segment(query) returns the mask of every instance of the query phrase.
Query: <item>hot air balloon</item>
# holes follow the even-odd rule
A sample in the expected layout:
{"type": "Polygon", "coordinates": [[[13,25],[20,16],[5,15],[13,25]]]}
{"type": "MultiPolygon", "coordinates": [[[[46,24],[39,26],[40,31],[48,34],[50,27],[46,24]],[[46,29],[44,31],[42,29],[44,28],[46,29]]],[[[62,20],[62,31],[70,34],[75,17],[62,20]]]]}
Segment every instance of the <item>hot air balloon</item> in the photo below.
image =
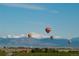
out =
{"type": "MultiPolygon", "coordinates": [[[[52,27],[46,27],[45,30],[48,35],[52,30],[51,29],[51,28],[52,27]]],[[[50,39],[53,39],[53,36],[50,36],[50,39]]]]}
{"type": "Polygon", "coordinates": [[[53,36],[50,36],[50,39],[53,39],[53,36]]]}
{"type": "Polygon", "coordinates": [[[28,38],[31,38],[32,36],[32,34],[30,32],[28,35],[28,38]]]}
{"type": "Polygon", "coordinates": [[[51,32],[51,28],[50,27],[46,27],[45,29],[46,33],[50,33],[51,32]]]}

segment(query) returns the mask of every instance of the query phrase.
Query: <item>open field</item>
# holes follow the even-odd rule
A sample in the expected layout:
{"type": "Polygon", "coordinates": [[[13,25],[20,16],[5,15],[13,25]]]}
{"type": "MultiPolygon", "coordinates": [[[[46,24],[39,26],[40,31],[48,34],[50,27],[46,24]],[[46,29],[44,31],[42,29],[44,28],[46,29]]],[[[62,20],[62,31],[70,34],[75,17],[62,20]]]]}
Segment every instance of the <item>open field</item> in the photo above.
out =
{"type": "Polygon", "coordinates": [[[23,48],[19,47],[21,48],[0,48],[0,56],[79,56],[79,49],[77,48],[74,49],[70,48],[25,48],[21,47],[23,48]]]}

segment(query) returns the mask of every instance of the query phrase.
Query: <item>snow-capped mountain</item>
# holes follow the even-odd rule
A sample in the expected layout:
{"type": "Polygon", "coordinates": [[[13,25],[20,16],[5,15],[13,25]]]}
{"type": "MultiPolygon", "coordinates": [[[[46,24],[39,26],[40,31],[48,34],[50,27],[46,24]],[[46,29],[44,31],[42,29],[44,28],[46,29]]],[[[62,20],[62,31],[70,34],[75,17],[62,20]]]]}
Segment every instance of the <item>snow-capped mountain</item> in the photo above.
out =
{"type": "MultiPolygon", "coordinates": [[[[32,35],[31,36],[31,38],[39,39],[46,38],[50,38],[50,36],[45,34],[41,34],[33,32],[25,34],[21,34],[9,35],[1,37],[3,38],[21,38],[25,37],[28,38],[28,34],[32,35]]],[[[63,37],[57,36],[53,36],[53,38],[61,38],[63,37]]]]}
{"type": "Polygon", "coordinates": [[[25,35],[23,34],[11,35],[10,34],[6,36],[2,36],[1,38],[18,38],[25,37],[25,35]]]}
{"type": "MultiPolygon", "coordinates": [[[[32,38],[38,38],[36,39],[46,38],[50,38],[50,36],[46,34],[41,34],[33,32],[31,34],[30,32],[32,38]]],[[[60,36],[53,36],[53,38],[57,38],[55,39],[60,38],[64,38],[60,36]]],[[[27,34],[28,35],[30,33],[27,34]]],[[[29,36],[27,36],[27,37],[28,37],[29,36]]]]}

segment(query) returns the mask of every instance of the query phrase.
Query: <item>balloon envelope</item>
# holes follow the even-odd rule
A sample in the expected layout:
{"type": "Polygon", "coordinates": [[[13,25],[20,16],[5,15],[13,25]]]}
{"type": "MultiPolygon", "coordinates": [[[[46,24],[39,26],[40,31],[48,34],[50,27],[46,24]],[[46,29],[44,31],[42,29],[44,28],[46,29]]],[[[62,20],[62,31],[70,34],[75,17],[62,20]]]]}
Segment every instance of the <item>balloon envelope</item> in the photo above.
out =
{"type": "Polygon", "coordinates": [[[49,33],[51,32],[51,28],[50,27],[46,27],[45,30],[48,34],[49,33]]]}
{"type": "Polygon", "coordinates": [[[32,36],[30,32],[28,35],[28,38],[31,38],[32,36]]]}

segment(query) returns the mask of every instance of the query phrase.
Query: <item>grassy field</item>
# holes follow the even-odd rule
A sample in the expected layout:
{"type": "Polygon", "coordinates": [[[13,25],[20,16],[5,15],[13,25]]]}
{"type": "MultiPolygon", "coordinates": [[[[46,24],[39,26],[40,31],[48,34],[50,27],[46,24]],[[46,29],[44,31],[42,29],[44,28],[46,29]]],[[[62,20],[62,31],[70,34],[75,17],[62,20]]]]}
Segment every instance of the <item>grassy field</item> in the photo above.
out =
{"type": "MultiPolygon", "coordinates": [[[[18,50],[14,51],[10,50],[12,51],[8,50],[7,52],[2,49],[1,51],[0,49],[0,56],[12,56],[10,55],[15,56],[79,56],[79,51],[73,51],[69,50],[67,51],[63,50],[61,51],[53,49],[48,49],[44,48],[46,49],[42,49],[36,48],[38,49],[31,49],[27,54],[27,50],[21,51],[18,50]]],[[[5,50],[6,50],[6,49],[5,48],[5,50]]]]}
{"type": "Polygon", "coordinates": [[[14,56],[79,56],[79,52],[77,51],[71,51],[67,52],[61,51],[63,52],[54,51],[52,52],[32,52],[28,53],[22,52],[14,52],[14,56]]]}
{"type": "Polygon", "coordinates": [[[6,56],[7,53],[5,51],[1,50],[0,51],[0,56],[6,56]]]}

